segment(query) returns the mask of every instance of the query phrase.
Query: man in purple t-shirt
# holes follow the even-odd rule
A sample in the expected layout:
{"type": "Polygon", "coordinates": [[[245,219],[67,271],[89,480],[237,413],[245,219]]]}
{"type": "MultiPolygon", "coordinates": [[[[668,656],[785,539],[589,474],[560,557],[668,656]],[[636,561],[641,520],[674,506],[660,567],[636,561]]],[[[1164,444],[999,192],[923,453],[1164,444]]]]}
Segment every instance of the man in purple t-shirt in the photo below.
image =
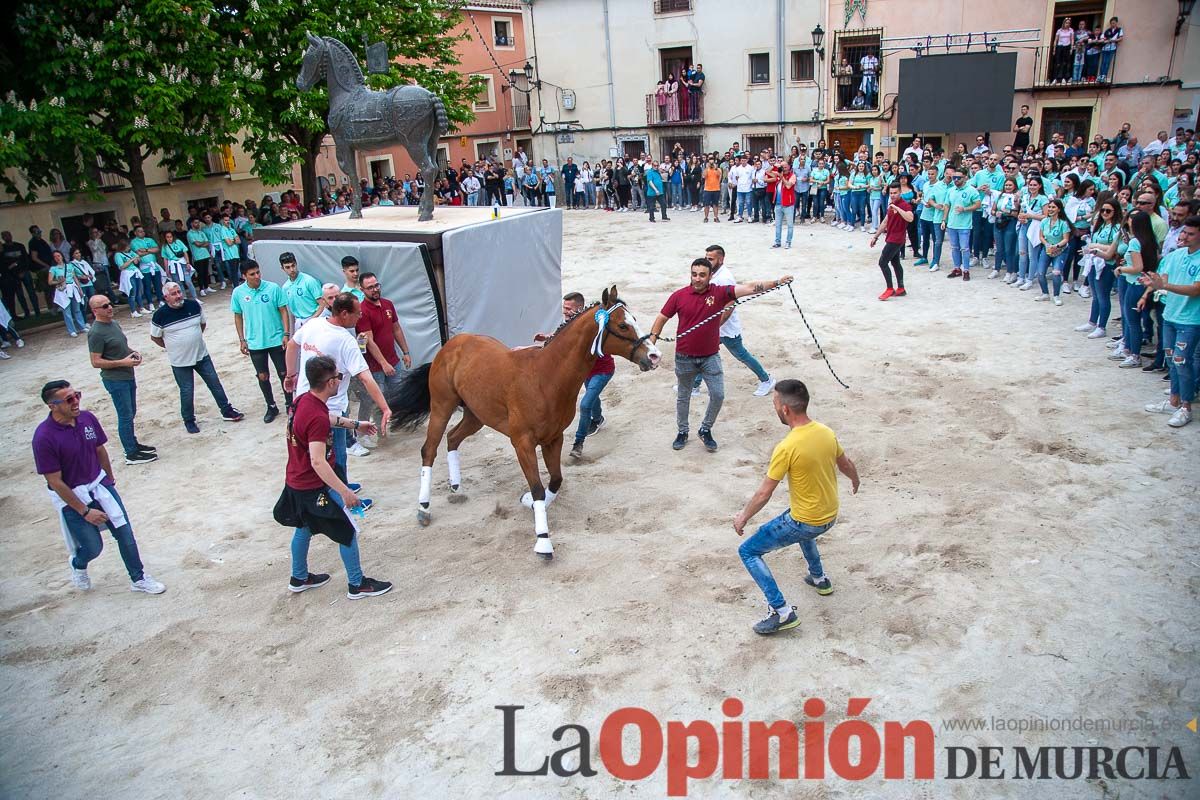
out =
{"type": "Polygon", "coordinates": [[[60,512],[62,530],[70,553],[71,582],[82,591],[92,588],[86,565],[100,555],[103,546],[100,527],[105,524],[116,540],[131,582],[131,591],[160,595],[166,587],[145,572],[123,503],[116,490],[111,462],[105,447],[107,438],[96,416],[80,408],[81,393],[74,390],[66,380],[47,382],[40,395],[50,410],[49,416],[36,428],[32,445],[37,472],[44,476],[53,502],[60,512]]]}
{"type": "Polygon", "coordinates": [[[674,450],[681,450],[688,441],[688,421],[692,383],[696,375],[701,375],[708,389],[709,400],[698,434],[706,449],[714,453],[718,446],[711,433],[724,398],[723,373],[719,355],[721,311],[736,299],[769,290],[791,282],[793,277],[787,274],[776,280],[730,285],[711,284],[712,264],[707,258],[697,258],[691,263],[691,285],[673,292],[652,325],[650,343],[656,343],[667,321],[678,314],[675,372],[677,379],[676,411],[678,434],[672,445],[674,450]]]}

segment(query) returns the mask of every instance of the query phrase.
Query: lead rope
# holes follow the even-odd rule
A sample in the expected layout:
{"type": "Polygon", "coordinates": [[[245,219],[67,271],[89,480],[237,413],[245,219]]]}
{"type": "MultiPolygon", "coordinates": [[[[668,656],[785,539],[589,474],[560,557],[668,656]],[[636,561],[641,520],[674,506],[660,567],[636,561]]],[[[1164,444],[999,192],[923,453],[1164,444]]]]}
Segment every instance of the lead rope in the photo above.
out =
{"type": "MultiPolygon", "coordinates": [[[[834,379],[845,389],[849,389],[848,385],[837,375],[814,332],[807,320],[795,296],[791,283],[770,288],[758,293],[734,300],[733,305],[740,305],[761,297],[771,292],[787,287],[794,304],[820,355],[834,379]]],[[[729,306],[726,306],[698,323],[681,332],[677,333],[675,337],[658,336],[658,341],[674,342],[700,328],[710,321],[722,315],[729,306]]]]}

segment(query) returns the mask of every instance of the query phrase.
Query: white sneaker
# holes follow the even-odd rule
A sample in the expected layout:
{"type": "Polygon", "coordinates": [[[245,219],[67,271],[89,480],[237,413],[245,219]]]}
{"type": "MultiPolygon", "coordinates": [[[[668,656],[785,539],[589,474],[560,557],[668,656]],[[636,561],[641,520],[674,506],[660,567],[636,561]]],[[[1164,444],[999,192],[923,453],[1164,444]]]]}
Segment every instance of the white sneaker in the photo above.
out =
{"type": "Polygon", "coordinates": [[[1061,290],[1063,294],[1070,294],[1072,290],[1070,282],[1063,283],[1062,290],[1061,290]]]}
{"type": "Polygon", "coordinates": [[[989,280],[995,279],[1000,276],[998,270],[993,269],[986,278],[989,280]]]}
{"type": "Polygon", "coordinates": [[[370,451],[364,447],[359,442],[355,442],[355,444],[349,448],[348,447],[347,454],[358,457],[364,457],[370,455],[370,451]]]}
{"type": "Polygon", "coordinates": [[[975,267],[980,265],[980,260],[977,256],[972,256],[969,263],[969,267],[975,267]]]}
{"type": "Polygon", "coordinates": [[[1140,368],[1142,365],[1140,356],[1136,355],[1129,355],[1119,364],[1119,368],[1140,368]]]}
{"type": "Polygon", "coordinates": [[[91,581],[86,569],[76,569],[69,562],[69,567],[71,574],[71,582],[78,589],[86,591],[92,588],[91,581]]]}
{"type": "Polygon", "coordinates": [[[17,342],[17,348],[20,349],[24,347],[25,343],[23,339],[18,339],[17,342]]]}
{"type": "Polygon", "coordinates": [[[768,395],[773,389],[775,385],[775,380],[769,376],[766,381],[760,382],[757,388],[754,392],[754,396],[760,397],[768,395]]]}
{"type": "Polygon", "coordinates": [[[1108,344],[1109,349],[1113,349],[1122,348],[1124,344],[1123,340],[1119,340],[1113,341],[1108,344]]]}
{"type": "Polygon", "coordinates": [[[11,355],[4,351],[0,349],[0,360],[7,360],[11,359],[11,355]]]}
{"type": "Polygon", "coordinates": [[[1183,427],[1192,421],[1191,411],[1181,406],[1168,421],[1168,425],[1175,428],[1183,427]]]}
{"type": "Polygon", "coordinates": [[[1083,298],[1090,298],[1091,294],[1091,290],[1088,286],[1084,285],[1078,291],[1079,295],[1083,298]]]}
{"type": "Polygon", "coordinates": [[[199,293],[200,296],[203,297],[207,296],[207,290],[205,289],[201,289],[199,293]]]}
{"type": "Polygon", "coordinates": [[[142,592],[154,595],[163,593],[166,589],[165,585],[156,580],[147,573],[144,573],[142,579],[136,582],[131,583],[130,590],[134,592],[142,592]]]}
{"type": "Polygon", "coordinates": [[[1148,403],[1144,406],[1144,410],[1149,413],[1168,413],[1172,414],[1176,412],[1179,407],[1173,406],[1167,398],[1162,400],[1148,403]]]}
{"type": "Polygon", "coordinates": [[[940,270],[940,265],[935,263],[930,265],[927,272],[936,272],[940,270]]]}
{"type": "Polygon", "coordinates": [[[227,287],[227,283],[226,281],[222,281],[221,286],[220,285],[221,290],[225,290],[227,287]]]}
{"type": "Polygon", "coordinates": [[[1076,332],[1085,332],[1090,333],[1095,329],[1095,325],[1089,321],[1076,326],[1073,330],[1076,332]]]}
{"type": "Polygon", "coordinates": [[[1075,292],[1081,294],[1084,287],[1076,280],[1073,284],[1073,288],[1075,292]]]}
{"type": "Polygon", "coordinates": [[[1096,327],[1090,332],[1086,338],[1091,339],[1102,339],[1108,336],[1106,329],[1101,327],[1096,327]]]}
{"type": "Polygon", "coordinates": [[[1033,287],[1033,282],[1027,280],[1018,287],[1020,291],[1024,291],[1028,290],[1033,287]]]}
{"type": "Polygon", "coordinates": [[[1053,300],[1055,306],[1062,306],[1062,301],[1061,297],[1055,296],[1053,300]]]}
{"type": "Polygon", "coordinates": [[[691,390],[691,396],[694,397],[699,397],[701,392],[699,387],[696,387],[691,390]]]}
{"type": "Polygon", "coordinates": [[[370,450],[376,448],[378,445],[378,441],[376,437],[367,435],[358,436],[358,442],[364,447],[370,450]]]}
{"type": "Polygon", "coordinates": [[[78,333],[76,332],[69,332],[69,337],[72,338],[76,338],[78,337],[78,333]]]}
{"type": "Polygon", "coordinates": [[[1051,299],[1049,294],[1044,294],[1044,293],[1034,297],[1034,301],[1037,302],[1049,301],[1051,299]]]}
{"type": "Polygon", "coordinates": [[[1118,346],[1108,357],[1108,360],[1123,361],[1132,354],[1122,345],[1118,346]]]}

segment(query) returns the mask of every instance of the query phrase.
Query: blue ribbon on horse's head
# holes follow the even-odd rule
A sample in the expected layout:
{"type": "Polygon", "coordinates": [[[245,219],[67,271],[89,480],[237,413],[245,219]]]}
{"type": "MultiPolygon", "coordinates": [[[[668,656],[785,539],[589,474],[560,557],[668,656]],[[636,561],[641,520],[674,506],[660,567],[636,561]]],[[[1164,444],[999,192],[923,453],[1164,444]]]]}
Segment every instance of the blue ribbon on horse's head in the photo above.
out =
{"type": "Polygon", "coordinates": [[[610,312],[603,308],[598,308],[594,316],[598,324],[602,327],[607,326],[610,314],[610,312]]]}

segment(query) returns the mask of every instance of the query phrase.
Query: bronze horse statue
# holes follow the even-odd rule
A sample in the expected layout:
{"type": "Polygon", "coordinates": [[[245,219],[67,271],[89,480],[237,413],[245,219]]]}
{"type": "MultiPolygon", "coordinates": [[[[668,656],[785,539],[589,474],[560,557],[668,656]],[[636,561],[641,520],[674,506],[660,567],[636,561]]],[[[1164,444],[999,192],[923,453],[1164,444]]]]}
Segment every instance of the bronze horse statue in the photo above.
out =
{"type": "Polygon", "coordinates": [[[336,146],[336,157],[342,171],[349,176],[354,196],[350,219],[362,218],[361,196],[355,151],[399,143],[406,149],[423,178],[425,187],[420,199],[418,221],[431,221],[433,214],[433,189],[438,169],[436,158],[439,139],[449,128],[445,108],[440,98],[420,86],[410,85],[379,91],[368,89],[356,57],[342,42],[331,37],[321,38],[308,34],[309,46],[305,52],[296,85],[302,92],[311,89],[321,78],[328,81],[330,107],[327,122],[336,146]]]}

